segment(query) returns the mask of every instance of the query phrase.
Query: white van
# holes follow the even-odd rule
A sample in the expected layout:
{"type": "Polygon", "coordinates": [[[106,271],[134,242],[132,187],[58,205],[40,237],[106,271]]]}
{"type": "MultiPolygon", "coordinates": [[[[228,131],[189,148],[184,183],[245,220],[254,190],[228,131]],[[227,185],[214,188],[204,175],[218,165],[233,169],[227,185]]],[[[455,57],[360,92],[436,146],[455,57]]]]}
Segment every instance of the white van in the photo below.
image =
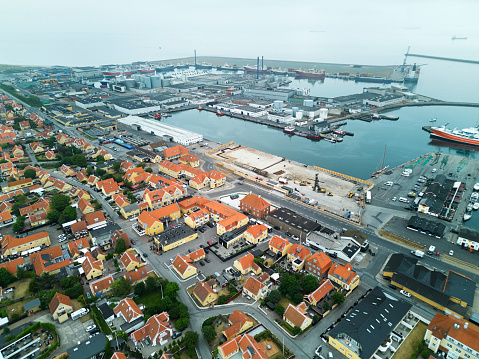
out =
{"type": "Polygon", "coordinates": [[[434,168],[432,169],[432,173],[434,173],[438,170],[435,168],[434,168]]]}
{"type": "Polygon", "coordinates": [[[400,202],[407,203],[409,202],[407,198],[401,197],[399,199],[400,202]]]}
{"type": "Polygon", "coordinates": [[[393,186],[393,182],[391,181],[386,182],[384,185],[389,186],[393,186]]]}

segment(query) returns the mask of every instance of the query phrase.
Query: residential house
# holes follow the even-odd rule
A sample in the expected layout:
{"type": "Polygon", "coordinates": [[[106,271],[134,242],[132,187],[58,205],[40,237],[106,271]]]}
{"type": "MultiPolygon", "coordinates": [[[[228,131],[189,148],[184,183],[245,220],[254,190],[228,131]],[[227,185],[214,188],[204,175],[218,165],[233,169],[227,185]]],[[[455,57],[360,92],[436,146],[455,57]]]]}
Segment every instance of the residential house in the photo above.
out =
{"type": "Polygon", "coordinates": [[[269,203],[260,196],[250,193],[240,200],[240,208],[242,211],[252,215],[258,218],[265,218],[270,212],[271,208],[271,204],[269,203]]]}
{"type": "Polygon", "coordinates": [[[163,345],[167,343],[167,339],[172,336],[173,331],[169,322],[169,316],[167,312],[163,312],[150,317],[146,322],[145,326],[135,331],[131,335],[131,337],[135,346],[139,346],[142,342],[151,343],[152,346],[163,345]]]}
{"type": "Polygon", "coordinates": [[[332,264],[331,258],[323,252],[316,252],[306,260],[305,270],[314,275],[320,277],[326,276],[332,264]]]}
{"type": "Polygon", "coordinates": [[[21,130],[25,130],[30,128],[30,124],[29,121],[20,121],[19,124],[21,130]]]}
{"type": "Polygon", "coordinates": [[[171,161],[175,159],[177,159],[189,153],[189,152],[186,148],[181,145],[178,145],[173,147],[167,148],[162,151],[162,156],[164,160],[171,161]]]}
{"type": "Polygon", "coordinates": [[[199,281],[193,290],[193,295],[199,302],[203,307],[213,305],[218,298],[218,295],[209,284],[202,281],[199,281]]]}
{"type": "Polygon", "coordinates": [[[231,339],[218,347],[218,354],[221,359],[229,359],[239,353],[239,357],[247,359],[268,359],[265,349],[262,344],[258,343],[251,335],[247,334],[243,334],[231,339]]]}
{"type": "Polygon", "coordinates": [[[259,300],[265,298],[267,293],[267,287],[262,283],[255,278],[253,277],[249,277],[245,283],[243,287],[243,293],[245,293],[245,295],[249,296],[255,300],[259,300]]]}
{"type": "Polygon", "coordinates": [[[192,260],[188,257],[180,255],[177,255],[177,256],[174,261],[173,260],[172,266],[176,273],[184,280],[194,275],[196,275],[197,271],[196,267],[190,263],[192,263],[192,260]]]}
{"type": "Polygon", "coordinates": [[[332,283],[329,279],[323,279],[316,290],[310,293],[311,294],[304,295],[304,300],[308,303],[313,306],[317,306],[320,301],[328,295],[334,288],[333,284],[332,283]]]}
{"type": "Polygon", "coordinates": [[[140,282],[144,282],[148,276],[148,272],[146,271],[145,267],[126,273],[124,276],[125,279],[131,282],[132,285],[136,285],[140,282]]]}
{"type": "Polygon", "coordinates": [[[90,283],[90,289],[93,295],[100,296],[110,291],[111,289],[111,285],[112,285],[114,281],[112,275],[107,276],[96,281],[90,283]]]}
{"type": "Polygon", "coordinates": [[[235,211],[236,213],[230,217],[224,219],[218,222],[217,223],[217,234],[220,235],[224,233],[229,232],[233,230],[241,227],[247,225],[249,220],[247,216],[243,214],[239,213],[235,211]]]}
{"type": "Polygon", "coordinates": [[[123,175],[123,179],[124,181],[128,180],[129,181],[134,185],[142,183],[147,183],[150,176],[150,175],[147,171],[146,173],[143,167],[138,167],[136,168],[127,170],[125,174],[123,175]]]}
{"type": "Polygon", "coordinates": [[[254,262],[254,258],[253,254],[249,253],[234,261],[234,265],[233,265],[237,270],[241,272],[242,275],[245,275],[251,272],[253,276],[253,274],[257,275],[261,273],[262,271],[261,267],[260,267],[254,262]]]}
{"type": "Polygon", "coordinates": [[[38,154],[46,151],[46,149],[44,146],[44,145],[39,142],[33,142],[29,144],[29,145],[31,149],[34,154],[38,154]]]}
{"type": "Polygon", "coordinates": [[[112,359],[127,359],[126,355],[120,352],[115,352],[111,358],[112,359]]]}
{"type": "Polygon", "coordinates": [[[188,153],[179,158],[179,162],[183,164],[188,165],[195,168],[199,166],[200,162],[198,157],[190,153],[188,153]]]}
{"type": "Polygon", "coordinates": [[[127,219],[138,216],[142,210],[146,209],[147,205],[146,203],[141,204],[133,203],[128,205],[127,205],[120,208],[120,212],[123,217],[123,218],[127,219]],[[143,209],[141,205],[143,205],[143,209]]]}
{"type": "Polygon", "coordinates": [[[287,254],[292,244],[286,239],[284,239],[276,235],[274,235],[271,239],[269,243],[269,250],[273,252],[274,254],[284,256],[287,254]]]}
{"type": "Polygon", "coordinates": [[[95,158],[101,155],[102,157],[103,155],[104,160],[108,161],[109,160],[113,158],[113,156],[111,154],[104,150],[100,147],[98,147],[97,152],[91,157],[95,158]]]}
{"type": "Polygon", "coordinates": [[[68,314],[73,312],[73,305],[71,299],[67,296],[60,293],[56,293],[50,302],[49,305],[50,312],[54,320],[58,320],[60,324],[68,319],[68,314]]]}
{"type": "Polygon", "coordinates": [[[208,186],[210,184],[210,180],[206,172],[203,172],[198,174],[189,180],[189,186],[197,190],[199,190],[203,188],[208,186]]]}
{"type": "Polygon", "coordinates": [[[198,238],[198,233],[184,224],[179,224],[169,228],[159,235],[155,236],[154,240],[156,245],[157,245],[158,251],[161,250],[165,252],[187,243],[197,238],[198,238]]]}
{"type": "Polygon", "coordinates": [[[96,211],[92,213],[84,214],[81,218],[86,222],[88,230],[92,230],[107,226],[107,222],[104,215],[102,211],[96,211]]]}
{"type": "Polygon", "coordinates": [[[125,197],[122,192],[117,194],[113,195],[112,198],[115,202],[116,205],[120,208],[130,205],[130,203],[125,197]]]}
{"type": "Polygon", "coordinates": [[[222,332],[228,341],[229,340],[235,337],[249,329],[253,326],[253,320],[249,317],[243,312],[239,310],[234,310],[230,316],[229,315],[228,322],[229,326],[225,328],[222,332]]]}
{"type": "Polygon", "coordinates": [[[134,254],[129,251],[126,251],[121,255],[120,260],[123,266],[127,271],[128,272],[132,271],[145,265],[146,263],[143,262],[137,258],[134,254]]]}
{"type": "Polygon", "coordinates": [[[22,147],[18,145],[15,145],[12,149],[12,151],[11,151],[14,156],[15,157],[20,159],[24,157],[24,151],[22,147]]]}
{"type": "Polygon", "coordinates": [[[189,227],[193,228],[197,228],[202,226],[209,222],[210,217],[207,209],[202,208],[194,212],[193,212],[185,217],[185,222],[189,227]]]}
{"type": "Polygon", "coordinates": [[[185,256],[189,257],[192,261],[193,262],[197,262],[205,258],[206,254],[204,249],[202,248],[199,249],[190,253],[185,256]]]}
{"type": "Polygon", "coordinates": [[[348,291],[352,291],[354,289],[359,285],[360,281],[359,276],[354,272],[350,263],[343,265],[338,263],[334,263],[331,267],[328,273],[328,278],[332,281],[340,285],[344,289],[348,291]]]}
{"type": "Polygon", "coordinates": [[[88,177],[87,184],[91,186],[96,186],[96,185],[99,180],[99,178],[93,175],[91,175],[88,177]]]}
{"type": "Polygon", "coordinates": [[[283,320],[294,328],[294,327],[298,327],[303,331],[307,328],[312,324],[312,320],[307,314],[307,306],[305,302],[302,302],[296,306],[289,304],[283,315],[283,320]]]}
{"type": "Polygon", "coordinates": [[[67,177],[75,175],[75,172],[68,166],[64,164],[63,164],[60,169],[61,172],[67,177]]]}
{"type": "Polygon", "coordinates": [[[82,262],[82,266],[84,273],[85,276],[88,281],[94,278],[101,276],[103,273],[104,266],[103,265],[103,261],[101,260],[96,260],[90,252],[85,253],[85,260],[82,262]]]}
{"type": "Polygon", "coordinates": [[[2,189],[3,193],[5,193],[20,189],[29,187],[33,185],[33,180],[30,178],[26,178],[20,180],[9,182],[2,185],[2,189]]]}
{"type": "Polygon", "coordinates": [[[60,245],[51,247],[29,255],[31,263],[32,263],[35,271],[35,274],[39,276],[45,272],[49,272],[51,274],[56,274],[60,272],[62,268],[73,265],[73,261],[67,254],[66,259],[60,245]]]}
{"type": "Polygon", "coordinates": [[[180,166],[171,162],[167,161],[162,161],[158,163],[158,171],[166,174],[174,178],[178,178],[181,172],[182,171],[180,166]]]}
{"type": "Polygon", "coordinates": [[[111,236],[112,244],[113,248],[115,248],[117,244],[117,240],[120,238],[121,238],[125,241],[127,249],[128,248],[130,248],[130,241],[127,233],[126,233],[121,230],[116,230],[111,236]]]}
{"type": "Polygon", "coordinates": [[[80,256],[80,251],[85,251],[89,249],[90,248],[90,244],[87,238],[88,237],[83,237],[74,241],[68,242],[68,248],[71,255],[74,259],[75,259],[80,256]]]}
{"type": "Polygon", "coordinates": [[[25,216],[40,212],[50,212],[50,201],[47,199],[42,198],[32,205],[20,207],[20,215],[25,216]]]}
{"type": "Polygon", "coordinates": [[[28,218],[30,222],[31,227],[36,227],[44,224],[48,222],[47,219],[47,213],[43,211],[41,212],[37,212],[32,214],[28,216],[28,218]]]}
{"type": "Polygon", "coordinates": [[[151,235],[157,234],[163,232],[163,224],[160,220],[166,219],[170,221],[173,221],[181,217],[181,212],[177,203],[172,204],[149,212],[144,210],[139,216],[137,221],[140,226],[145,230],[146,234],[151,235]]]}
{"type": "Polygon", "coordinates": [[[479,357],[479,327],[465,320],[457,318],[453,315],[447,316],[441,313],[437,313],[428,325],[424,339],[429,349],[436,354],[443,353],[445,358],[461,358],[470,359],[479,357]]]}
{"type": "Polygon", "coordinates": [[[9,261],[5,262],[0,264],[0,268],[4,268],[9,272],[14,275],[16,275],[18,267],[23,267],[25,264],[25,259],[22,257],[9,261]]]}
{"type": "Polygon", "coordinates": [[[210,188],[214,188],[219,187],[225,184],[226,182],[226,176],[219,172],[214,170],[213,170],[208,173],[208,175],[210,188]]]}
{"type": "Polygon", "coordinates": [[[48,246],[52,245],[50,239],[48,232],[45,231],[37,233],[21,238],[17,238],[11,235],[4,235],[1,241],[2,247],[2,252],[4,257],[9,256],[13,254],[19,254],[35,247],[40,247],[43,245],[48,246]]]}
{"type": "MultiPolygon", "coordinates": [[[[99,181],[102,182],[101,190],[106,197],[110,197],[120,192],[120,188],[117,182],[112,179],[109,179],[104,181],[99,181]]],[[[98,187],[98,183],[97,181],[97,185],[98,187]]]]}
{"type": "Polygon", "coordinates": [[[88,176],[86,172],[86,169],[83,168],[82,170],[76,173],[76,177],[79,182],[87,182],[88,178],[88,176]]]}
{"type": "Polygon", "coordinates": [[[121,300],[113,310],[118,317],[122,317],[128,324],[139,318],[143,318],[144,316],[143,312],[139,308],[135,302],[130,298],[126,298],[121,300]]]}
{"type": "Polygon", "coordinates": [[[252,244],[256,244],[262,241],[267,238],[268,232],[268,228],[263,224],[255,224],[257,225],[250,226],[244,233],[244,239],[248,242],[252,244]]]}
{"type": "Polygon", "coordinates": [[[306,261],[311,255],[311,253],[309,249],[302,245],[294,244],[292,245],[291,245],[288,251],[287,257],[289,261],[290,261],[293,268],[293,270],[297,271],[302,270],[304,266],[306,261]]]}
{"type": "Polygon", "coordinates": [[[87,200],[83,198],[81,198],[78,203],[78,207],[82,213],[83,214],[93,213],[94,212],[94,208],[92,204],[87,200]]]}
{"type": "Polygon", "coordinates": [[[120,169],[125,172],[130,169],[136,168],[134,167],[136,166],[132,163],[128,161],[125,161],[121,163],[121,165],[120,169]]]}

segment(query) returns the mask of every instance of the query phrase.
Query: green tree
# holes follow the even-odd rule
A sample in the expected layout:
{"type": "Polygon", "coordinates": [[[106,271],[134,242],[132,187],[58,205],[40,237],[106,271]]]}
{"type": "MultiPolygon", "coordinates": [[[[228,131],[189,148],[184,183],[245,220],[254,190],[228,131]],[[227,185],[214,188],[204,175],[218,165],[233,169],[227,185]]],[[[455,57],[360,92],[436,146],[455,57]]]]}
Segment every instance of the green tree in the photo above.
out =
{"type": "Polygon", "coordinates": [[[303,277],[301,282],[303,290],[304,293],[308,293],[308,294],[316,290],[319,286],[319,281],[317,277],[311,274],[308,274],[303,277]]]}
{"type": "Polygon", "coordinates": [[[174,282],[169,282],[166,286],[165,290],[164,295],[169,297],[172,299],[176,298],[178,295],[179,287],[178,283],[174,282]]]}
{"type": "Polygon", "coordinates": [[[55,145],[56,141],[56,138],[53,136],[52,135],[49,139],[45,140],[44,141],[45,144],[50,148],[51,148],[55,145]]]}
{"type": "Polygon", "coordinates": [[[205,326],[203,327],[202,328],[202,333],[206,341],[211,342],[215,339],[217,335],[215,330],[213,326],[205,326]]]}
{"type": "Polygon", "coordinates": [[[322,304],[324,305],[322,306],[325,311],[331,310],[330,309],[331,307],[328,301],[326,301],[322,304]]]}
{"type": "Polygon", "coordinates": [[[186,328],[189,324],[189,318],[180,318],[176,321],[175,325],[177,329],[181,331],[182,330],[186,328]]]}
{"type": "Polygon", "coordinates": [[[19,281],[20,280],[28,277],[27,273],[22,267],[18,267],[17,270],[16,277],[19,281]]]}
{"type": "Polygon", "coordinates": [[[13,177],[9,177],[8,180],[9,183],[17,180],[17,179],[13,177]]]}
{"type": "Polygon", "coordinates": [[[93,168],[91,166],[87,166],[86,169],[86,173],[89,177],[90,176],[93,174],[93,168]]]}
{"type": "Polygon", "coordinates": [[[23,194],[21,195],[14,196],[14,198],[15,202],[21,204],[19,205],[25,204],[28,199],[26,195],[23,194]]]}
{"type": "Polygon", "coordinates": [[[115,251],[116,254],[121,254],[126,251],[127,247],[126,242],[123,238],[118,238],[116,242],[115,251]]]}
{"type": "Polygon", "coordinates": [[[20,209],[19,211],[20,204],[16,202],[15,202],[12,207],[11,213],[16,216],[20,216],[20,209]]]}
{"type": "Polygon", "coordinates": [[[55,210],[51,210],[47,215],[47,220],[52,223],[58,223],[60,216],[61,215],[59,211],[55,210]]]}
{"type": "Polygon", "coordinates": [[[297,335],[301,333],[302,332],[301,328],[300,328],[296,326],[294,326],[292,331],[293,335],[297,335]]]}
{"type": "Polygon", "coordinates": [[[61,213],[62,212],[70,205],[71,199],[70,197],[64,194],[55,194],[50,200],[50,206],[52,210],[56,210],[61,213]]]}
{"type": "Polygon", "coordinates": [[[70,287],[65,290],[65,294],[71,298],[76,298],[84,293],[84,290],[82,285],[79,282],[77,283],[71,287],[70,287]]]}
{"type": "Polygon", "coordinates": [[[135,295],[140,296],[142,296],[147,292],[145,284],[142,282],[140,282],[135,286],[134,291],[135,295]]]}
{"type": "Polygon", "coordinates": [[[96,158],[96,160],[97,164],[101,164],[105,162],[105,160],[103,156],[102,155],[98,155],[96,158]]]}
{"type": "MultiPolygon", "coordinates": [[[[35,277],[35,281],[37,290],[43,291],[52,289],[53,287],[57,282],[57,278],[53,275],[52,275],[48,272],[43,272],[42,275],[35,277]]],[[[36,291],[31,291],[33,292],[37,291],[35,290],[36,291]]]]}
{"type": "Polygon", "coordinates": [[[199,334],[195,332],[191,331],[187,331],[184,335],[182,341],[183,345],[186,345],[188,349],[195,349],[198,344],[199,340],[199,334]]]}
{"type": "Polygon", "coordinates": [[[15,276],[9,272],[6,268],[0,268],[0,285],[3,289],[4,288],[11,283],[15,281],[15,276]]]}
{"type": "Polygon", "coordinates": [[[58,223],[62,224],[76,219],[77,217],[77,212],[75,208],[70,206],[66,207],[60,216],[58,223]]]}
{"type": "Polygon", "coordinates": [[[269,301],[273,302],[275,304],[279,303],[281,299],[281,293],[277,290],[272,290],[268,297],[269,301]]]}
{"type": "Polygon", "coordinates": [[[87,165],[87,161],[85,156],[81,154],[76,154],[71,157],[72,164],[77,166],[80,167],[85,168],[87,165]]]}
{"type": "Polygon", "coordinates": [[[335,291],[331,296],[332,299],[334,303],[340,305],[344,302],[345,298],[345,295],[342,293],[335,291]]]}
{"type": "Polygon", "coordinates": [[[113,165],[112,165],[115,172],[119,172],[121,167],[121,163],[119,162],[114,162],[113,165]]]}
{"type": "Polygon", "coordinates": [[[52,289],[47,292],[44,292],[44,294],[40,296],[40,307],[44,309],[47,308],[48,308],[49,304],[58,290],[52,289]]]}
{"type": "Polygon", "coordinates": [[[111,286],[112,289],[115,295],[120,296],[125,296],[131,293],[131,283],[123,277],[116,279],[111,286]]]}
{"type": "Polygon", "coordinates": [[[95,171],[95,175],[99,177],[101,177],[106,174],[106,170],[105,170],[101,168],[97,168],[95,171]]]}
{"type": "Polygon", "coordinates": [[[281,304],[277,303],[275,306],[274,312],[280,316],[284,316],[283,315],[285,311],[285,309],[281,304]]]}
{"type": "Polygon", "coordinates": [[[288,274],[284,274],[281,278],[281,282],[279,288],[280,293],[291,297],[296,293],[300,293],[300,285],[298,281],[294,275],[288,274]]]}
{"type": "Polygon", "coordinates": [[[156,277],[147,277],[147,278],[145,281],[146,286],[146,290],[151,293],[157,290],[158,282],[158,278],[156,277]]]}
{"type": "Polygon", "coordinates": [[[25,178],[29,178],[34,179],[36,178],[36,172],[35,170],[30,168],[30,169],[25,170],[24,175],[25,178]]]}
{"type": "Polygon", "coordinates": [[[152,173],[153,172],[152,168],[148,167],[150,168],[146,168],[145,171],[145,172],[152,173]]]}
{"type": "Polygon", "coordinates": [[[15,233],[19,233],[22,229],[24,225],[25,221],[25,217],[23,216],[19,216],[18,218],[17,216],[16,222],[13,224],[12,229],[15,233]]]}
{"type": "Polygon", "coordinates": [[[98,202],[96,204],[95,202],[94,208],[96,211],[102,209],[102,204],[98,202]]]}
{"type": "Polygon", "coordinates": [[[78,283],[79,283],[79,278],[75,276],[69,276],[60,280],[60,285],[64,288],[62,289],[66,289],[73,286],[78,283]]]}

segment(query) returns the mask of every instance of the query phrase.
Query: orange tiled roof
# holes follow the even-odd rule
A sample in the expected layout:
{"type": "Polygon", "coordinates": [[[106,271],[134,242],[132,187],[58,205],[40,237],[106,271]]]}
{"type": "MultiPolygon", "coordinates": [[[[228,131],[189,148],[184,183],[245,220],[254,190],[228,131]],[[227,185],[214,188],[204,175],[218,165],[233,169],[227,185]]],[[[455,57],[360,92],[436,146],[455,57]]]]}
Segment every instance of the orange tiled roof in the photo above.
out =
{"type": "Polygon", "coordinates": [[[270,207],[271,205],[260,196],[250,193],[240,200],[240,204],[241,203],[249,207],[254,208],[260,211],[270,207]]]}
{"type": "Polygon", "coordinates": [[[22,265],[25,263],[25,259],[22,257],[16,259],[0,264],[0,268],[4,268],[11,273],[15,275],[17,271],[17,267],[18,265],[22,265]]]}
{"type": "Polygon", "coordinates": [[[260,290],[264,288],[266,286],[265,285],[257,280],[253,277],[249,277],[244,285],[244,289],[245,289],[252,293],[256,296],[259,294],[260,290]]]}
{"type": "Polygon", "coordinates": [[[441,313],[437,313],[431,321],[427,328],[428,330],[432,332],[432,335],[440,340],[444,339],[446,337],[450,337],[479,353],[479,327],[476,326],[464,320],[456,318],[452,315],[447,316],[441,313]],[[467,322],[467,328],[463,327],[467,322]]]}
{"type": "Polygon", "coordinates": [[[216,294],[216,293],[211,287],[209,284],[202,281],[199,281],[195,287],[193,291],[193,292],[198,299],[199,299],[202,304],[206,298],[211,294],[216,294]]]}
{"type": "Polygon", "coordinates": [[[289,244],[290,244],[288,240],[286,239],[284,239],[276,235],[274,235],[271,239],[269,243],[269,247],[270,246],[281,251],[283,251],[285,247],[289,244]]]}
{"type": "Polygon", "coordinates": [[[121,313],[124,319],[129,323],[137,318],[144,315],[143,314],[142,312],[134,301],[130,298],[124,298],[126,299],[122,299],[114,309],[114,311],[117,316],[121,313]]]}
{"type": "Polygon", "coordinates": [[[328,293],[334,289],[334,287],[332,283],[329,279],[324,279],[316,290],[309,294],[304,296],[304,298],[308,300],[310,303],[314,302],[318,302],[325,297],[328,293]]]}
{"type": "Polygon", "coordinates": [[[25,237],[21,238],[17,238],[13,236],[9,235],[4,235],[1,241],[2,245],[2,250],[5,252],[6,249],[14,247],[32,242],[48,237],[49,237],[48,232],[44,231],[25,237]]]}
{"type": "Polygon", "coordinates": [[[289,304],[284,314],[284,318],[289,320],[294,326],[301,327],[306,319],[308,319],[306,310],[307,306],[306,306],[305,302],[302,302],[296,306],[289,304]]]}
{"type": "Polygon", "coordinates": [[[124,275],[125,279],[129,280],[130,282],[134,283],[147,277],[148,277],[148,273],[144,267],[137,269],[124,275]]]}
{"type": "Polygon", "coordinates": [[[266,231],[267,231],[267,227],[263,224],[258,224],[251,226],[245,231],[251,234],[254,238],[258,238],[259,237],[266,231]]]}
{"type": "Polygon", "coordinates": [[[136,263],[140,264],[140,262],[131,252],[125,251],[120,258],[120,259],[122,263],[125,268],[132,262],[138,262],[136,263]]]}
{"type": "Polygon", "coordinates": [[[98,211],[91,213],[82,215],[82,219],[88,224],[86,225],[90,225],[101,222],[106,220],[104,215],[103,212],[99,211],[98,211]]]}
{"type": "Polygon", "coordinates": [[[92,290],[93,294],[103,291],[110,287],[113,283],[114,281],[112,275],[108,276],[100,279],[94,282],[90,283],[90,286],[92,290]]]}
{"type": "Polygon", "coordinates": [[[73,307],[70,297],[60,293],[56,293],[49,304],[50,313],[53,315],[56,310],[60,304],[69,305],[67,306],[73,307]]]}
{"type": "Polygon", "coordinates": [[[173,147],[167,148],[162,151],[163,153],[164,158],[168,159],[169,158],[182,155],[187,154],[189,151],[181,145],[178,145],[173,147]]]}
{"type": "Polygon", "coordinates": [[[193,252],[186,255],[194,262],[199,258],[201,258],[205,256],[206,255],[204,249],[202,248],[199,249],[193,252]]]}
{"type": "Polygon", "coordinates": [[[329,274],[339,279],[348,284],[350,284],[357,275],[352,269],[352,267],[350,263],[348,263],[343,266],[337,263],[335,263],[330,269],[329,274]]]}
{"type": "Polygon", "coordinates": [[[188,268],[192,267],[195,268],[191,263],[193,261],[188,257],[180,255],[177,255],[177,256],[173,262],[173,267],[175,267],[182,276],[185,272],[186,272],[188,268]]]}
{"type": "Polygon", "coordinates": [[[294,257],[303,261],[305,260],[306,256],[310,255],[311,253],[308,248],[304,247],[303,245],[299,245],[295,243],[290,248],[289,247],[288,254],[294,257]]]}

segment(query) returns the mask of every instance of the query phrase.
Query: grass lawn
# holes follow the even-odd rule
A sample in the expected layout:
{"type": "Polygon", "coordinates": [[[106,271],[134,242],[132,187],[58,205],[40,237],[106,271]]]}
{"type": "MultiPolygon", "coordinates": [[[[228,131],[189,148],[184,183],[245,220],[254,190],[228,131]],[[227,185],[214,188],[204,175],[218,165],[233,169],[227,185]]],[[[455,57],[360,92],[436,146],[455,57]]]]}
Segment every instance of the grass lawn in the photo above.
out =
{"type": "Polygon", "coordinates": [[[280,304],[286,309],[288,308],[289,304],[290,304],[294,305],[295,304],[288,299],[283,296],[282,296],[280,301],[279,304],[280,304]]]}
{"type": "Polygon", "coordinates": [[[409,358],[415,351],[418,345],[424,338],[425,333],[427,328],[426,324],[419,322],[416,326],[408,336],[406,340],[402,342],[399,348],[392,358],[395,359],[409,358]]]}
{"type": "Polygon", "coordinates": [[[161,290],[158,290],[158,291],[151,293],[146,294],[140,297],[135,297],[134,299],[135,303],[139,304],[140,303],[145,305],[145,307],[150,307],[156,305],[162,299],[162,295],[161,290]]]}
{"type": "Polygon", "coordinates": [[[29,288],[29,284],[32,280],[32,278],[25,278],[23,279],[15,282],[10,286],[15,287],[14,295],[14,299],[16,300],[24,297],[29,294],[30,294],[29,288]]]}
{"type": "Polygon", "coordinates": [[[32,298],[14,303],[10,305],[6,308],[7,314],[10,319],[12,318],[12,314],[16,314],[20,315],[24,314],[25,311],[23,307],[24,304],[29,302],[33,300],[32,298]]]}
{"type": "Polygon", "coordinates": [[[217,336],[213,342],[209,343],[210,347],[210,349],[212,349],[219,345],[219,339],[226,324],[226,321],[222,320],[221,324],[217,324],[213,326],[216,332],[217,336]]]}

